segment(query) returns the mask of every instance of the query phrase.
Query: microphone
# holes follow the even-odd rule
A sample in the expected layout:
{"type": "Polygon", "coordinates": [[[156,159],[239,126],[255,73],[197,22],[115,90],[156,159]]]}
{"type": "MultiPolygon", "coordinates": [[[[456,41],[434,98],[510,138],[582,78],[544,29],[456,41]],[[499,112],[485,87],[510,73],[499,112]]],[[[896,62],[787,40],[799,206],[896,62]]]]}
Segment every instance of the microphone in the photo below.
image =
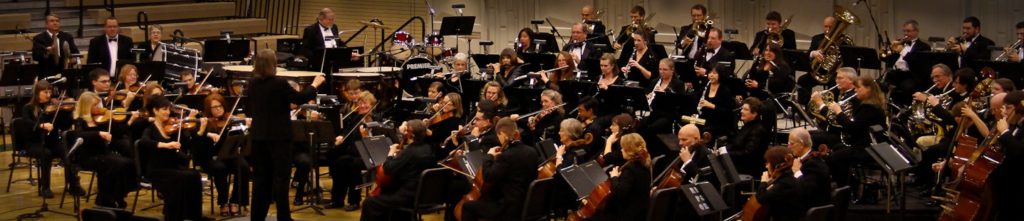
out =
{"type": "Polygon", "coordinates": [[[84,139],[80,137],[78,138],[77,138],[71,148],[68,152],[67,154],[70,156],[71,155],[76,151],[78,147],[84,143],[84,139]]]}

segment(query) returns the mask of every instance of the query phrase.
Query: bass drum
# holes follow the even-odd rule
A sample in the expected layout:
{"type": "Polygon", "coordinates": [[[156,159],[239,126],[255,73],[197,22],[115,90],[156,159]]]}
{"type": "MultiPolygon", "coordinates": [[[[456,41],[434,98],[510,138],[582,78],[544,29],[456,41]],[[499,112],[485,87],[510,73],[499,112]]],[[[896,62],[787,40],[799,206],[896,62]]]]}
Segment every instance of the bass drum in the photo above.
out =
{"type": "Polygon", "coordinates": [[[391,53],[392,58],[396,61],[401,62],[403,62],[410,58],[414,53],[414,51],[406,44],[393,44],[390,48],[388,52],[391,53]]]}
{"type": "Polygon", "coordinates": [[[407,61],[402,64],[401,69],[400,85],[402,89],[416,96],[426,92],[426,86],[421,90],[415,81],[417,79],[426,74],[430,74],[432,70],[440,71],[439,68],[434,61],[424,54],[420,54],[407,60],[407,61]]]}

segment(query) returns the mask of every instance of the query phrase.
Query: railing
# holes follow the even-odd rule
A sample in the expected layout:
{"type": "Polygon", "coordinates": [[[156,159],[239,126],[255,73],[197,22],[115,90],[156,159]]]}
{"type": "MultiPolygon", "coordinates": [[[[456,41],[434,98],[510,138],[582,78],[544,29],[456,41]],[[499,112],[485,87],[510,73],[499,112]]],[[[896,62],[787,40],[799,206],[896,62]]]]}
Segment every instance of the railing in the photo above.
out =
{"type": "MultiPolygon", "coordinates": [[[[79,22],[77,30],[77,34],[76,32],[78,38],[82,38],[83,37],[83,33],[85,14],[84,0],[79,0],[78,8],[79,14],[79,22]]],[[[47,14],[49,14],[49,0],[47,0],[47,14]]]]}

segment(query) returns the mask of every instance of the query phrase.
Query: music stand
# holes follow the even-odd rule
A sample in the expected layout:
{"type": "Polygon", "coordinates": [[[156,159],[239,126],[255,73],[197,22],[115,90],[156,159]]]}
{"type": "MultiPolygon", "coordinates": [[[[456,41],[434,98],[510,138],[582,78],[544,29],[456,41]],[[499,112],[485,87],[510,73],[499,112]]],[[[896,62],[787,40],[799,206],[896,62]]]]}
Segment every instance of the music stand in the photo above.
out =
{"type": "MultiPolygon", "coordinates": [[[[441,27],[438,33],[443,36],[456,36],[456,51],[459,51],[459,47],[458,40],[460,36],[471,36],[473,31],[473,25],[475,21],[475,16],[450,16],[446,17],[443,17],[441,27]]],[[[470,37],[466,40],[471,41],[470,37]]],[[[472,42],[468,42],[469,46],[472,42]]]]}
{"type": "MultiPolygon", "coordinates": [[[[313,209],[319,215],[324,216],[323,208],[317,205],[322,199],[323,191],[320,186],[318,156],[320,152],[318,148],[324,143],[333,144],[334,138],[334,133],[332,125],[329,121],[315,120],[292,120],[293,140],[307,140],[314,169],[310,170],[311,176],[310,175],[311,182],[306,182],[310,185],[308,194],[312,194],[313,200],[307,200],[307,205],[303,207],[294,209],[292,212],[298,211],[309,208],[313,209]]],[[[306,187],[298,187],[301,188],[308,188],[306,187]]]]}
{"type": "Polygon", "coordinates": [[[393,143],[390,139],[384,136],[369,136],[355,142],[356,148],[365,167],[366,168],[371,169],[382,165],[388,156],[388,154],[390,147],[393,143]]]}
{"type": "Polygon", "coordinates": [[[787,49],[782,49],[783,54],[785,59],[788,61],[790,66],[793,70],[798,71],[810,72],[810,64],[811,60],[810,60],[808,52],[803,50],[787,49]]]}
{"type": "Polygon", "coordinates": [[[573,79],[575,80],[568,80],[558,81],[557,83],[560,92],[563,96],[563,102],[567,104],[567,106],[572,107],[577,106],[579,101],[584,97],[588,96],[592,96],[596,93],[597,89],[597,83],[589,81],[583,80],[573,79]]]}
{"type": "Polygon", "coordinates": [[[1016,63],[1003,61],[987,61],[979,60],[972,63],[976,66],[973,67],[975,71],[980,72],[982,68],[987,67],[991,68],[996,71],[998,78],[1007,78],[1013,80],[1015,85],[1024,85],[1024,79],[1022,79],[1022,75],[1024,75],[1021,70],[1024,69],[1024,65],[1020,63],[1016,63]]]}
{"type": "Polygon", "coordinates": [[[250,40],[205,40],[203,46],[203,62],[241,61],[250,54],[250,40]]]}
{"type": "Polygon", "coordinates": [[[631,113],[635,110],[650,110],[650,106],[647,102],[646,95],[646,91],[644,88],[618,85],[609,85],[607,92],[607,100],[604,102],[611,102],[620,104],[619,110],[624,110],[629,112],[621,112],[624,113],[631,113]]]}
{"type": "MultiPolygon", "coordinates": [[[[852,46],[841,46],[840,51],[843,61],[843,67],[849,67],[856,68],[859,73],[863,74],[862,69],[868,69],[881,70],[882,64],[877,52],[875,48],[860,47],[852,46]]],[[[881,78],[881,75],[877,76],[881,78]]]]}
{"type": "MultiPolygon", "coordinates": [[[[957,70],[959,67],[957,54],[950,52],[926,51],[928,52],[914,52],[913,59],[907,61],[914,79],[930,79],[931,67],[937,64],[944,64],[951,68],[951,70],[957,70]]],[[[920,90],[931,85],[929,84],[919,84],[920,90]]],[[[907,57],[912,57],[908,55],[907,57]]]]}
{"type": "Polygon", "coordinates": [[[593,190],[596,187],[610,178],[607,175],[597,162],[592,160],[581,164],[575,164],[559,169],[559,172],[571,187],[578,197],[577,200],[581,200],[587,198],[593,190]]]}
{"type": "Polygon", "coordinates": [[[340,47],[336,48],[326,48],[322,50],[313,51],[314,55],[310,62],[313,66],[312,71],[324,73],[326,78],[326,87],[320,87],[318,93],[322,94],[339,95],[337,90],[334,90],[335,86],[334,78],[332,74],[340,68],[357,66],[358,62],[351,61],[353,51],[361,51],[362,47],[340,47]]]}
{"type": "Polygon", "coordinates": [[[528,67],[526,70],[534,71],[552,69],[554,66],[556,61],[555,58],[556,58],[555,54],[541,53],[521,53],[520,57],[528,67]]]}
{"type": "Polygon", "coordinates": [[[699,79],[696,74],[695,71],[694,61],[691,59],[682,60],[678,59],[674,59],[675,70],[676,72],[676,77],[682,81],[696,84],[699,79]]]}
{"type": "Polygon", "coordinates": [[[549,138],[550,139],[545,139],[537,143],[536,146],[538,153],[543,159],[548,159],[556,156],[557,146],[554,140],[549,138]]]}
{"type": "Polygon", "coordinates": [[[711,214],[715,214],[727,210],[729,207],[723,200],[722,196],[717,191],[711,183],[705,182],[701,182],[694,184],[684,184],[679,187],[682,193],[682,196],[687,199],[686,204],[689,204],[693,209],[693,211],[684,212],[683,214],[691,214],[697,217],[703,217],[711,214]]]}
{"type": "Polygon", "coordinates": [[[744,60],[752,60],[753,58],[751,52],[746,44],[746,43],[738,41],[723,41],[721,47],[727,49],[735,55],[735,59],[744,60]]]}

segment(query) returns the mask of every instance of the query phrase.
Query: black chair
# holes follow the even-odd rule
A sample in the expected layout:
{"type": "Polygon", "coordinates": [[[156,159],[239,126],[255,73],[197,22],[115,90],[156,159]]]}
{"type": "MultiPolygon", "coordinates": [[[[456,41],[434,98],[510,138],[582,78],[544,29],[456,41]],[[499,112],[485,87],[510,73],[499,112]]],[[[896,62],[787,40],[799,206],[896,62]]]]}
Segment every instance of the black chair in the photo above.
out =
{"type": "Polygon", "coordinates": [[[104,208],[97,207],[95,208],[87,208],[82,211],[80,215],[82,221],[107,221],[118,220],[118,214],[112,210],[104,208]]]}
{"type": "MultiPolygon", "coordinates": [[[[132,208],[131,212],[135,212],[137,209],[137,205],[140,194],[144,189],[150,190],[151,202],[155,204],[142,209],[142,211],[157,207],[164,205],[162,203],[156,204],[156,196],[157,194],[151,183],[145,183],[140,178],[139,184],[139,188],[135,190],[134,199],[132,204],[132,208]]],[[[135,154],[135,156],[133,159],[135,167],[136,173],[138,175],[141,177],[143,176],[141,169],[142,165],[141,166],[140,154],[135,154]]],[[[139,153],[139,144],[140,140],[136,140],[136,141],[132,143],[135,153],[139,153]]],[[[212,193],[212,186],[211,188],[211,195],[212,193]]],[[[211,211],[213,210],[211,205],[211,211]]]]}
{"type": "Polygon", "coordinates": [[[553,178],[535,179],[530,185],[524,203],[521,220],[547,220],[550,209],[546,204],[548,201],[547,197],[552,188],[553,182],[553,178]]]}
{"type": "Polygon", "coordinates": [[[11,124],[12,134],[12,141],[14,148],[12,154],[12,162],[9,166],[9,177],[7,182],[6,191],[8,193],[10,192],[11,184],[19,182],[26,182],[32,185],[36,185],[36,179],[31,169],[29,169],[28,178],[24,179],[13,179],[13,174],[16,169],[25,168],[31,168],[37,164],[36,159],[28,153],[28,143],[29,136],[33,133],[32,129],[36,123],[19,117],[13,119],[11,124]],[[28,162],[22,162],[22,158],[27,158],[28,162]]]}
{"type": "MultiPolygon", "coordinates": [[[[71,148],[74,143],[72,140],[76,140],[78,137],[73,136],[74,132],[70,130],[62,132],[61,136],[65,145],[70,145],[67,147],[68,151],[72,151],[71,148]]],[[[70,191],[72,186],[69,180],[66,180],[63,193],[61,194],[61,198],[59,208],[63,208],[66,198],[70,191]]],[[[87,191],[85,197],[88,197],[92,195],[92,186],[95,179],[95,172],[81,169],[77,173],[88,173],[90,176],[90,180],[89,189],[85,190],[87,191]]],[[[76,214],[79,213],[81,206],[81,200],[83,196],[77,196],[72,194],[73,206],[74,211],[76,214]]],[[[74,162],[63,162],[65,168],[77,167],[74,162]]],[[[75,154],[72,152],[67,153],[70,155],[75,154]]],[[[69,159],[72,157],[68,157],[69,159]]]]}
{"type": "Polygon", "coordinates": [[[422,220],[422,214],[445,210],[445,197],[450,172],[445,168],[433,168],[425,170],[421,173],[417,187],[413,205],[412,207],[404,207],[396,208],[400,211],[411,213],[416,220],[422,220]]]}
{"type": "Polygon", "coordinates": [[[824,221],[833,220],[833,215],[834,206],[830,204],[826,204],[826,205],[815,207],[810,208],[803,219],[803,221],[824,221]]]}
{"type": "Polygon", "coordinates": [[[663,189],[660,189],[654,192],[650,199],[650,205],[648,209],[647,221],[658,221],[671,220],[673,217],[673,213],[677,205],[677,201],[680,199],[679,195],[682,191],[678,188],[667,188],[663,189]]]}
{"type": "Polygon", "coordinates": [[[844,221],[846,216],[847,211],[849,206],[851,194],[851,186],[844,186],[835,189],[831,192],[833,201],[832,203],[835,207],[835,216],[837,221],[844,221]]]}
{"type": "Polygon", "coordinates": [[[664,162],[662,162],[666,159],[665,155],[661,155],[654,157],[652,160],[652,173],[655,179],[660,174],[661,174],[670,161],[664,162]]]}

